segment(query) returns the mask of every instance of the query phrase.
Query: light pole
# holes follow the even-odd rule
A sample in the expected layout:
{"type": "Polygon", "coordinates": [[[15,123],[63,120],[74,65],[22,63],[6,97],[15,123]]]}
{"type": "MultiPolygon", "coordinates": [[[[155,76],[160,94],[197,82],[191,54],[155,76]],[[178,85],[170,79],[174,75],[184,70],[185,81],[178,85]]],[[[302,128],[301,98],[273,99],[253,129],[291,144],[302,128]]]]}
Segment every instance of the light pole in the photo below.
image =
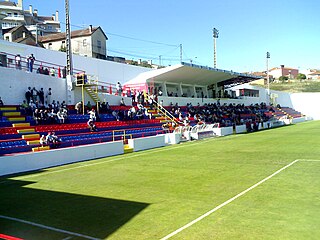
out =
{"type": "Polygon", "coordinates": [[[67,62],[67,66],[66,71],[67,75],[72,75],[73,73],[72,57],[71,44],[71,35],[70,24],[69,7],[69,0],[65,0],[66,21],[66,46],[67,62]]]}
{"type": "Polygon", "coordinates": [[[215,28],[213,28],[213,32],[214,44],[214,68],[218,67],[217,66],[216,61],[216,40],[219,36],[219,30],[215,28]]]}
{"type": "MultiPolygon", "coordinates": [[[[72,79],[73,73],[72,55],[71,40],[70,20],[69,13],[69,0],[65,0],[66,21],[66,55],[67,59],[66,74],[66,84],[67,92],[66,90],[67,96],[66,95],[67,103],[68,104],[72,104],[72,103],[74,96],[71,92],[73,87],[73,77],[72,79]]],[[[84,115],[84,106],[85,102],[84,100],[83,83],[82,86],[82,110],[84,115]]]]}
{"type": "Polygon", "coordinates": [[[269,70],[269,64],[270,54],[268,51],[266,54],[266,59],[267,75],[267,99],[270,105],[270,85],[269,70]]]}

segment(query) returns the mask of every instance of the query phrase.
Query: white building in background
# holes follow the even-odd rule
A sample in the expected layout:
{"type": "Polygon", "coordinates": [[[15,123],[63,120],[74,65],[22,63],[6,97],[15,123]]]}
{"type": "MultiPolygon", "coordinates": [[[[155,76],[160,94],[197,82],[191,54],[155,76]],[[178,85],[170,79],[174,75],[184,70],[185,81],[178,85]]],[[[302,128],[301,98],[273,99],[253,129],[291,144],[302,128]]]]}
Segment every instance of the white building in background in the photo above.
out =
{"type": "MultiPolygon", "coordinates": [[[[107,54],[106,43],[108,39],[106,35],[103,31],[101,27],[94,27],[90,26],[89,28],[80,30],[72,31],[71,34],[71,41],[72,53],[82,56],[101,59],[106,59],[107,54]]],[[[57,34],[53,34],[45,36],[39,38],[39,42],[43,44],[46,49],[58,51],[64,51],[66,47],[66,41],[65,43],[66,33],[59,33],[57,34]]]]}
{"type": "Polygon", "coordinates": [[[23,8],[23,0],[18,0],[17,3],[9,0],[0,2],[0,12],[4,13],[6,16],[2,21],[2,29],[8,29],[16,27],[21,25],[25,25],[28,30],[33,34],[36,35],[36,30],[38,29],[38,35],[44,35],[61,32],[59,18],[59,12],[57,11],[51,16],[38,16],[38,9],[33,9],[32,5],[29,6],[29,9],[25,10],[23,8]]]}
{"type": "Polygon", "coordinates": [[[2,24],[3,18],[7,17],[6,16],[5,14],[0,12],[0,39],[3,39],[2,28],[2,24]]]}
{"type": "Polygon", "coordinates": [[[290,79],[296,78],[299,73],[299,69],[292,68],[286,67],[283,65],[282,65],[279,67],[273,68],[269,70],[269,75],[270,75],[274,78],[278,79],[282,76],[286,76],[290,79]]]}

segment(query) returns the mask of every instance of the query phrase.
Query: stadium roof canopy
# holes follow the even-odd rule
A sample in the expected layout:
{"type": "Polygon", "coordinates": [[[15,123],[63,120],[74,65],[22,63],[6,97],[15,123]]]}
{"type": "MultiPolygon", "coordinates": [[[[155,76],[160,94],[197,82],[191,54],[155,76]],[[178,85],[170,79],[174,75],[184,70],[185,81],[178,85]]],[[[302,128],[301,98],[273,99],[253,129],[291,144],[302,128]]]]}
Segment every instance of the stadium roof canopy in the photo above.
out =
{"type": "Polygon", "coordinates": [[[181,84],[196,85],[207,86],[217,84],[220,86],[230,87],[250,82],[262,78],[257,76],[247,74],[224,70],[203,66],[196,65],[187,63],[182,63],[180,64],[139,74],[138,76],[128,82],[125,83],[125,85],[138,84],[143,84],[153,82],[161,82],[181,84]]]}

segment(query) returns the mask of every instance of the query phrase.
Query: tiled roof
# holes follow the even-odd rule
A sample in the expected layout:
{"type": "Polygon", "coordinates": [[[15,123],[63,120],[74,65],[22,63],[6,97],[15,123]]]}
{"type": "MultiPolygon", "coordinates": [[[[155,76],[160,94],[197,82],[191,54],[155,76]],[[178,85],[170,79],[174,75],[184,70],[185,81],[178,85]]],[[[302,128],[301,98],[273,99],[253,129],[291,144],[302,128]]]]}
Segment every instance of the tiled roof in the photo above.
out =
{"type": "Polygon", "coordinates": [[[315,71],[317,72],[313,72],[308,75],[320,75],[320,71],[315,71]]]}
{"type": "MultiPolygon", "coordinates": [[[[104,35],[105,35],[106,39],[108,39],[106,35],[104,33],[100,27],[93,27],[91,33],[90,28],[85,29],[81,30],[72,31],[71,34],[71,38],[81,37],[85,36],[89,36],[93,34],[94,32],[100,28],[104,35]]],[[[49,34],[51,35],[41,36],[39,39],[39,41],[43,43],[55,41],[61,40],[66,38],[66,33],[64,32],[65,33],[49,34]]]]}
{"type": "Polygon", "coordinates": [[[19,29],[19,28],[23,28],[27,31],[30,31],[28,30],[27,29],[24,25],[19,25],[21,26],[12,27],[14,28],[5,29],[3,30],[3,34],[9,33],[13,33],[19,29]]]}
{"type": "Polygon", "coordinates": [[[51,16],[37,16],[37,19],[41,21],[46,21],[44,20],[49,21],[53,21],[53,17],[51,16]]]}

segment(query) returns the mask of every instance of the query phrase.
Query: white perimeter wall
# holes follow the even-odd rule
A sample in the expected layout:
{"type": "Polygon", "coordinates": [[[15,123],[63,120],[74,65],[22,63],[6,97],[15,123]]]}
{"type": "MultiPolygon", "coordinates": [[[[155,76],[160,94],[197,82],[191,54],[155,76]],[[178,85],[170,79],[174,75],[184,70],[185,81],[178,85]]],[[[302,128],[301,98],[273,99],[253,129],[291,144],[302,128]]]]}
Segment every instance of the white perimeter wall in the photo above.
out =
{"type": "Polygon", "coordinates": [[[51,100],[66,101],[67,97],[66,84],[66,80],[61,78],[52,77],[50,76],[33,73],[26,73],[25,71],[6,68],[0,67],[0,95],[5,105],[17,105],[21,104],[24,99],[25,101],[25,93],[29,87],[33,88],[34,87],[38,90],[43,87],[45,95],[47,94],[48,88],[52,88],[52,95],[51,100]]]}
{"type": "Polygon", "coordinates": [[[0,158],[1,162],[0,169],[0,176],[23,172],[32,171],[55,166],[77,162],[87,160],[122,154],[124,153],[123,144],[122,140],[121,141],[113,142],[97,144],[67,148],[30,153],[27,153],[9,156],[5,156],[0,158]]]}

